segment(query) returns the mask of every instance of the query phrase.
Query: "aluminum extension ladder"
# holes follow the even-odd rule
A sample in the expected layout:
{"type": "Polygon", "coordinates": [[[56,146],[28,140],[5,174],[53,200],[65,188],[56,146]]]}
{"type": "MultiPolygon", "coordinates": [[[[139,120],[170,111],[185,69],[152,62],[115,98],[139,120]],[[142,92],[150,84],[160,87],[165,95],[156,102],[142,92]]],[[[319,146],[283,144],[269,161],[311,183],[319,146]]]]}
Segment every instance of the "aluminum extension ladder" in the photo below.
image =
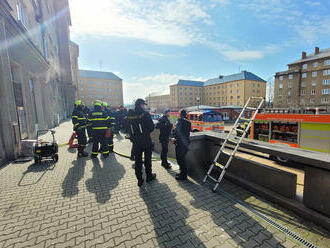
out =
{"type": "Polygon", "coordinates": [[[206,182],[207,178],[209,178],[216,183],[212,191],[215,192],[225,174],[227,169],[236,153],[240,145],[248,131],[259,110],[263,105],[264,101],[265,101],[263,97],[250,97],[243,108],[233,127],[231,129],[222,145],[215,158],[212,164],[211,164],[207,173],[203,180],[204,184],[206,182]],[[227,143],[230,141],[236,144],[234,150],[229,154],[229,158],[224,166],[217,162],[222,153],[228,154],[224,152],[227,143]],[[221,167],[222,171],[217,179],[211,176],[214,166],[221,167]],[[237,127],[241,120],[248,121],[248,124],[243,131],[237,127]],[[243,114],[247,111],[255,111],[250,119],[243,118],[243,114]],[[242,133],[241,137],[234,136],[234,140],[230,140],[232,134],[234,134],[234,131],[242,133]],[[258,107],[254,107],[248,106],[251,104],[251,100],[255,100],[254,105],[258,107]]]}

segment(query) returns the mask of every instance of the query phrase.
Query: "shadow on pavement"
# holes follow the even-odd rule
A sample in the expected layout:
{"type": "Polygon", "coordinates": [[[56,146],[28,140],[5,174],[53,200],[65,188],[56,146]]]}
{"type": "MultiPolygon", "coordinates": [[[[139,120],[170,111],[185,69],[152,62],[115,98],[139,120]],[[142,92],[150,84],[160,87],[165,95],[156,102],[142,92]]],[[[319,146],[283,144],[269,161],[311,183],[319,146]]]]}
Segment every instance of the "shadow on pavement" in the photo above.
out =
{"type": "Polygon", "coordinates": [[[186,221],[189,216],[189,212],[187,208],[181,204],[175,199],[176,193],[172,192],[166,184],[162,183],[154,182],[150,191],[148,191],[148,186],[140,189],[140,195],[147,206],[149,214],[153,222],[155,232],[158,244],[158,247],[164,248],[171,247],[190,247],[199,247],[201,248],[206,247],[198,237],[194,230],[186,221]]]}
{"type": "Polygon", "coordinates": [[[73,166],[68,171],[67,175],[62,183],[62,196],[65,197],[71,197],[77,195],[79,191],[78,186],[79,181],[83,179],[86,163],[87,158],[82,158],[80,159],[75,160],[72,162],[73,166]]]}
{"type": "Polygon", "coordinates": [[[43,161],[39,164],[36,164],[34,163],[29,166],[26,171],[24,171],[21,178],[18,183],[18,186],[27,186],[31,185],[36,184],[41,180],[48,170],[49,171],[50,171],[54,169],[56,165],[57,164],[52,161],[48,160],[47,161],[43,161]],[[40,176],[33,179],[33,182],[27,183],[21,183],[24,181],[28,181],[28,179],[25,179],[25,178],[28,173],[41,173],[39,172],[43,172],[40,176]]]}
{"type": "Polygon", "coordinates": [[[110,191],[117,187],[120,181],[123,177],[126,171],[122,164],[118,162],[113,154],[106,159],[102,159],[101,164],[99,159],[92,159],[93,165],[92,172],[94,176],[86,181],[86,186],[88,191],[95,194],[96,200],[99,203],[105,203],[110,200],[111,196],[110,191]]]}
{"type": "MultiPolygon", "coordinates": [[[[279,241],[273,237],[273,234],[263,227],[259,222],[252,218],[243,210],[237,207],[237,204],[221,195],[213,193],[210,188],[205,186],[188,181],[183,182],[179,181],[179,186],[191,195],[193,199],[190,204],[196,208],[209,212],[213,222],[205,222],[201,221],[200,232],[205,232],[209,236],[217,236],[217,240],[220,242],[225,242],[230,239],[233,241],[232,245],[239,245],[242,247],[251,247],[255,246],[260,247],[283,247],[279,241]]],[[[169,174],[174,176],[174,172],[169,174]]]]}

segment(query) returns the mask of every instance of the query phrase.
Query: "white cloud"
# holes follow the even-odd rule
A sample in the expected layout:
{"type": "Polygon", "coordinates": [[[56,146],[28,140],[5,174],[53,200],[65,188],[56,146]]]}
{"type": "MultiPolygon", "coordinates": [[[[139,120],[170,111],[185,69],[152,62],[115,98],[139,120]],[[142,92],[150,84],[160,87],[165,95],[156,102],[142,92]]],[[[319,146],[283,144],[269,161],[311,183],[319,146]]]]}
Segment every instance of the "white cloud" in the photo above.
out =
{"type": "Polygon", "coordinates": [[[225,56],[228,60],[235,61],[241,61],[252,60],[261,59],[265,57],[267,55],[272,54],[278,50],[278,46],[274,45],[269,45],[261,47],[260,48],[259,50],[243,49],[238,49],[234,47],[230,46],[226,44],[220,43],[215,42],[205,41],[205,44],[215,49],[221,54],[225,56]]]}
{"type": "Polygon", "coordinates": [[[137,78],[130,80],[129,79],[127,83],[124,79],[124,93],[125,91],[124,97],[125,103],[132,103],[135,99],[140,98],[144,98],[150,94],[156,92],[163,94],[169,94],[169,85],[176,84],[180,78],[181,79],[194,80],[203,81],[204,79],[190,75],[181,75],[175,74],[161,73],[159,74],[151,75],[137,78]]]}
{"type": "Polygon", "coordinates": [[[322,6],[320,2],[316,1],[298,1],[298,2],[291,0],[253,0],[255,1],[244,2],[240,2],[239,6],[252,12],[262,21],[270,23],[272,25],[282,25],[291,30],[292,36],[287,38],[292,40],[295,45],[298,43],[308,44],[317,43],[322,38],[330,38],[330,17],[322,15],[314,9],[315,7],[322,6]],[[305,5],[309,5],[307,9],[305,5]]]}
{"type": "Polygon", "coordinates": [[[77,34],[124,37],[140,39],[160,44],[184,46],[190,44],[199,37],[199,32],[195,24],[202,22],[207,24],[211,24],[211,19],[200,2],[195,0],[150,1],[144,0],[97,0],[93,1],[87,0],[70,0],[72,20],[73,20],[72,32],[77,34]]]}

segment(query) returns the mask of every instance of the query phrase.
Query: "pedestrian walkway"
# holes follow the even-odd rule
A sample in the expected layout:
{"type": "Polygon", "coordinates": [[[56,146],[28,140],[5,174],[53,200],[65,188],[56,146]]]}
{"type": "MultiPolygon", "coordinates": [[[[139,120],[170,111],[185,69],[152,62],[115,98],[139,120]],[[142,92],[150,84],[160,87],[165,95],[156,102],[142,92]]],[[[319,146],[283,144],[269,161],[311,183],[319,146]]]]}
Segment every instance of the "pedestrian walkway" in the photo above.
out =
{"type": "MultiPolygon", "coordinates": [[[[129,159],[113,154],[106,160],[76,159],[76,153],[64,146],[60,148],[58,164],[45,163],[35,167],[32,162],[17,164],[10,164],[0,169],[0,247],[173,247],[302,247],[302,245],[268,223],[223,193],[213,193],[208,185],[201,185],[190,178],[188,182],[177,182],[174,177],[178,168],[175,164],[170,172],[160,167],[160,161],[155,161],[152,167],[157,174],[157,180],[141,188],[137,188],[137,181],[129,159]]],[[[283,209],[276,206],[225,180],[222,185],[222,189],[266,216],[276,221],[318,247],[330,247],[330,237],[329,233],[283,209]]],[[[63,143],[67,141],[71,132],[71,123],[67,122],[56,128],[58,140],[63,143]]],[[[115,142],[115,149],[127,154],[130,154],[130,142],[119,137],[115,142]]]]}

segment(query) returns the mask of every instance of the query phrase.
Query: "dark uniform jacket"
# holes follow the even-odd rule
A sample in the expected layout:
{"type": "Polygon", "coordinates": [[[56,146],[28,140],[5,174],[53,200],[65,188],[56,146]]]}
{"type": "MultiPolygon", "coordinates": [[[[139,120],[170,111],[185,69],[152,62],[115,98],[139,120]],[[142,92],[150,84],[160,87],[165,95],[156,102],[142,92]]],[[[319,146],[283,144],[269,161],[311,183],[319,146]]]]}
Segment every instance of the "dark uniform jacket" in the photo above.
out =
{"type": "Polygon", "coordinates": [[[76,131],[82,130],[82,129],[86,128],[87,124],[87,119],[85,113],[79,108],[74,108],[73,112],[72,113],[72,122],[74,126],[73,125],[73,130],[76,131]]]}
{"type": "Polygon", "coordinates": [[[177,121],[175,128],[173,132],[173,135],[176,140],[176,145],[179,146],[184,147],[182,148],[188,149],[190,142],[190,138],[191,124],[187,119],[183,118],[180,117],[177,121]]]}
{"type": "Polygon", "coordinates": [[[168,141],[171,134],[172,129],[172,125],[169,120],[167,116],[165,115],[163,115],[159,120],[157,124],[156,123],[156,128],[161,130],[160,131],[159,140],[162,141],[168,141]]]}
{"type": "Polygon", "coordinates": [[[102,110],[100,106],[95,106],[94,110],[90,112],[88,117],[88,121],[91,125],[93,131],[96,130],[105,130],[110,128],[111,126],[110,122],[110,118],[106,112],[102,110]]]}
{"type": "Polygon", "coordinates": [[[106,108],[104,110],[109,117],[109,120],[110,126],[112,130],[113,131],[114,131],[116,124],[116,120],[115,113],[110,110],[106,108]]]}
{"type": "Polygon", "coordinates": [[[138,144],[145,145],[152,145],[150,134],[154,129],[154,124],[152,119],[149,113],[143,109],[137,108],[136,107],[135,111],[129,111],[129,113],[127,117],[128,122],[128,126],[127,128],[131,139],[135,144],[140,145],[138,144]]]}

